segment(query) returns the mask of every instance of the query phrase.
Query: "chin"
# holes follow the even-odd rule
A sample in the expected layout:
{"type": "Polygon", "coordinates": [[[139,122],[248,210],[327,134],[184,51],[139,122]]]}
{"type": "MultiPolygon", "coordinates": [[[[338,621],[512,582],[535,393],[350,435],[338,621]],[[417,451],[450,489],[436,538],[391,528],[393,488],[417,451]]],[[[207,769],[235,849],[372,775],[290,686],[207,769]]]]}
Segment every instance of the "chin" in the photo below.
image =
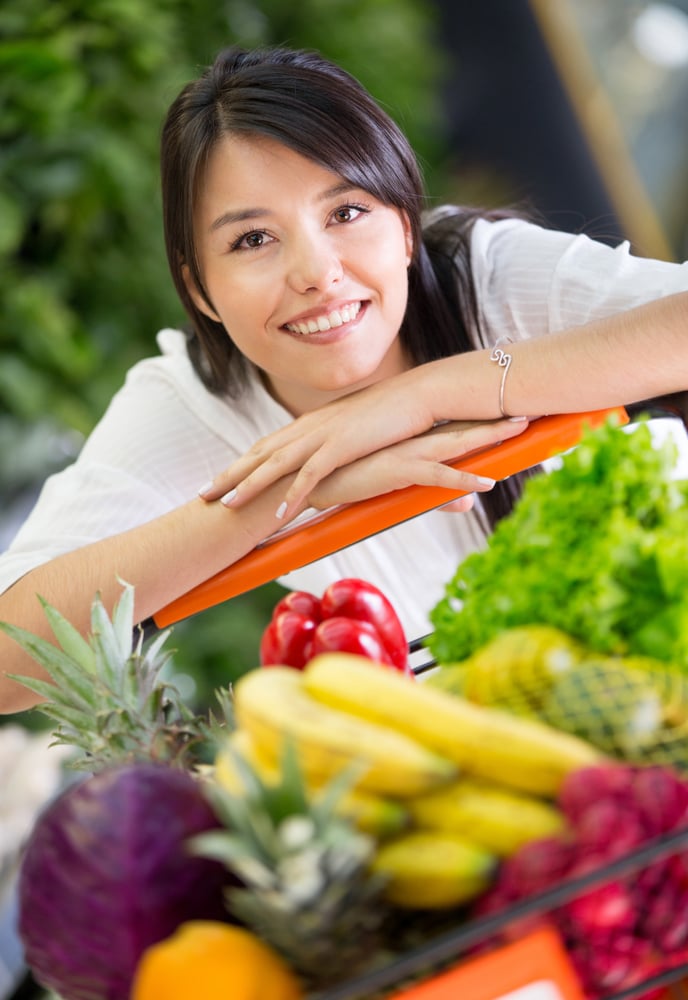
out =
{"type": "Polygon", "coordinates": [[[383,376],[378,365],[371,365],[369,359],[366,364],[356,368],[348,367],[341,367],[329,372],[318,380],[321,384],[317,387],[324,391],[353,391],[380,380],[383,376]]]}

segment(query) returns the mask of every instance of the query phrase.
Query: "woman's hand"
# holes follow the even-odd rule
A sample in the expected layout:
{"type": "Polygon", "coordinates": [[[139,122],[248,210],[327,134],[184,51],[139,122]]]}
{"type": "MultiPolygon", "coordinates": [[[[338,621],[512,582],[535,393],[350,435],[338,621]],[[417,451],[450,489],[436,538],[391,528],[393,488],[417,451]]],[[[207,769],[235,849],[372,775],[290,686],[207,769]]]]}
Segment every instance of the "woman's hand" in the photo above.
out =
{"type": "MultiPolygon", "coordinates": [[[[425,433],[381,448],[345,464],[339,458],[333,471],[316,477],[311,472],[303,479],[316,478],[314,485],[305,494],[296,489],[298,475],[285,495],[286,506],[275,515],[287,519],[305,502],[310,506],[321,509],[365,499],[414,484],[445,488],[452,491],[483,492],[492,488],[494,481],[452,468],[446,463],[519,434],[527,427],[528,421],[499,420],[482,422],[455,422],[442,424],[425,433]]],[[[230,507],[243,503],[282,474],[292,471],[285,456],[298,454],[298,439],[272,450],[265,444],[282,433],[278,432],[258,443],[256,451],[265,455],[262,465],[246,456],[247,466],[252,470],[244,480],[240,479],[242,459],[216,478],[212,489],[203,493],[205,500],[223,499],[230,507]],[[237,493],[226,501],[223,492],[235,484],[237,493]]],[[[473,500],[468,497],[452,503],[452,510],[469,510],[473,500]]],[[[311,427],[307,433],[317,440],[316,432],[311,427]]],[[[317,472],[320,465],[313,463],[317,472]]]]}
{"type": "MultiPolygon", "coordinates": [[[[527,422],[500,421],[490,422],[453,422],[441,425],[422,435],[390,446],[338,469],[318,484],[308,497],[309,505],[319,509],[363,499],[412,485],[419,485],[444,488],[454,491],[484,492],[494,487],[494,480],[456,469],[446,463],[516,435],[527,427],[527,422]]],[[[472,503],[459,501],[459,509],[469,509],[472,503]]]]}
{"type": "Polygon", "coordinates": [[[285,505],[279,516],[289,517],[304,502],[319,483],[337,469],[393,444],[416,436],[430,429],[436,420],[422,402],[420,369],[415,369],[343,397],[297,418],[291,423],[256,442],[248,452],[201,490],[200,495],[207,500],[222,499],[226,505],[236,507],[243,505],[284,476],[297,473],[284,498],[285,505]]]}

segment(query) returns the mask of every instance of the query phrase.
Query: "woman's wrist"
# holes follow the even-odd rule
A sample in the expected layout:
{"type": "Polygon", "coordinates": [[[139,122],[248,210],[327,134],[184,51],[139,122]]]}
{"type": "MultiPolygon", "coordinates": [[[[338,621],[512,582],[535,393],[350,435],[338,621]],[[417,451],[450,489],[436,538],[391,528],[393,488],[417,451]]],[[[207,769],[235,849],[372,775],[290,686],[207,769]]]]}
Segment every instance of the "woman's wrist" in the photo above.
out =
{"type": "Polygon", "coordinates": [[[420,389],[435,423],[445,420],[496,420],[516,413],[511,397],[512,372],[516,365],[516,359],[509,344],[499,345],[503,351],[508,345],[511,362],[503,365],[493,359],[491,349],[476,350],[431,362],[425,365],[420,389]]]}

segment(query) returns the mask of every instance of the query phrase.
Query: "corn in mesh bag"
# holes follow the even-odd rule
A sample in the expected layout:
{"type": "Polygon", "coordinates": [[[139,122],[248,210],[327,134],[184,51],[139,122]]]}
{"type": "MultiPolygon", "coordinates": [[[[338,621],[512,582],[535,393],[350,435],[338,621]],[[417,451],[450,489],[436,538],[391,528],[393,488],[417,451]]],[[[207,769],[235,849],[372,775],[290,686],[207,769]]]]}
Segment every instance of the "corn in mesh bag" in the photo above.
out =
{"type": "Polygon", "coordinates": [[[577,735],[611,756],[634,763],[668,764],[688,772],[688,680],[677,667],[645,656],[612,657],[596,654],[555,627],[535,624],[508,629],[461,663],[442,666],[427,682],[463,696],[477,704],[498,707],[520,715],[537,718],[561,730],[577,735]]]}

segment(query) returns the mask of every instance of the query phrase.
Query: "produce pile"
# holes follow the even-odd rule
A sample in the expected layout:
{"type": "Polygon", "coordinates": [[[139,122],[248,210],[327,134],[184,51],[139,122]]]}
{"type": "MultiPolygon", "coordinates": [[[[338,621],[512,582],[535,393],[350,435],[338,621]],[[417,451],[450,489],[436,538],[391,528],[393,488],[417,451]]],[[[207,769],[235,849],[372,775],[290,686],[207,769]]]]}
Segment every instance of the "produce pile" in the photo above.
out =
{"type": "MultiPolygon", "coordinates": [[[[589,637],[569,606],[567,622],[539,616],[533,596],[528,605],[529,563],[517,588],[506,565],[493,578],[490,611],[482,622],[465,586],[452,618],[466,620],[466,635],[450,626],[449,595],[442,606],[437,669],[419,680],[400,654],[407,643],[391,603],[366,581],[338,580],[321,598],[295,591],[278,604],[260,645],[259,664],[219,697],[217,711],[197,718],[161,676],[169,657],[167,633],[132,647],[134,591],[126,585],[111,620],[96,597],[88,637],[82,637],[53,607],[44,606],[58,646],[0,622],[48,670],[53,682],[23,681],[47,700],[40,707],[55,723],[55,740],[73,749],[73,766],[88,773],[68,786],[39,818],[25,849],[20,878],[20,933],[34,977],[64,1000],[225,1000],[326,998],[328,988],[375,970],[444,929],[503,912],[524,899],[601,867],[688,824],[688,695],[685,684],[685,600],[677,585],[685,534],[669,542],[669,526],[681,521],[682,485],[671,483],[642,446],[643,426],[629,436],[611,427],[593,435],[550,476],[570,477],[570,461],[598,470],[595,509],[609,541],[609,559],[624,558],[623,569],[596,561],[594,590],[610,614],[589,637]],[[646,612],[663,593],[661,627],[630,630],[615,601],[630,565],[648,570],[640,585],[646,612]],[[620,519],[633,525],[643,511],[644,527],[621,546],[620,519]],[[627,484],[610,499],[610,482],[627,484]],[[622,471],[600,471],[618,460],[622,471]]],[[[682,845],[631,875],[616,876],[539,915],[509,923],[485,947],[522,933],[540,919],[555,922],[590,1000],[688,959],[688,867],[682,845]]],[[[586,580],[569,537],[558,553],[569,579],[586,580]]],[[[501,550],[500,529],[470,570],[475,581],[501,550]]],[[[513,516],[528,505],[532,481],[513,516]]],[[[534,537],[544,537],[544,526],[531,521],[534,537]]]]}

